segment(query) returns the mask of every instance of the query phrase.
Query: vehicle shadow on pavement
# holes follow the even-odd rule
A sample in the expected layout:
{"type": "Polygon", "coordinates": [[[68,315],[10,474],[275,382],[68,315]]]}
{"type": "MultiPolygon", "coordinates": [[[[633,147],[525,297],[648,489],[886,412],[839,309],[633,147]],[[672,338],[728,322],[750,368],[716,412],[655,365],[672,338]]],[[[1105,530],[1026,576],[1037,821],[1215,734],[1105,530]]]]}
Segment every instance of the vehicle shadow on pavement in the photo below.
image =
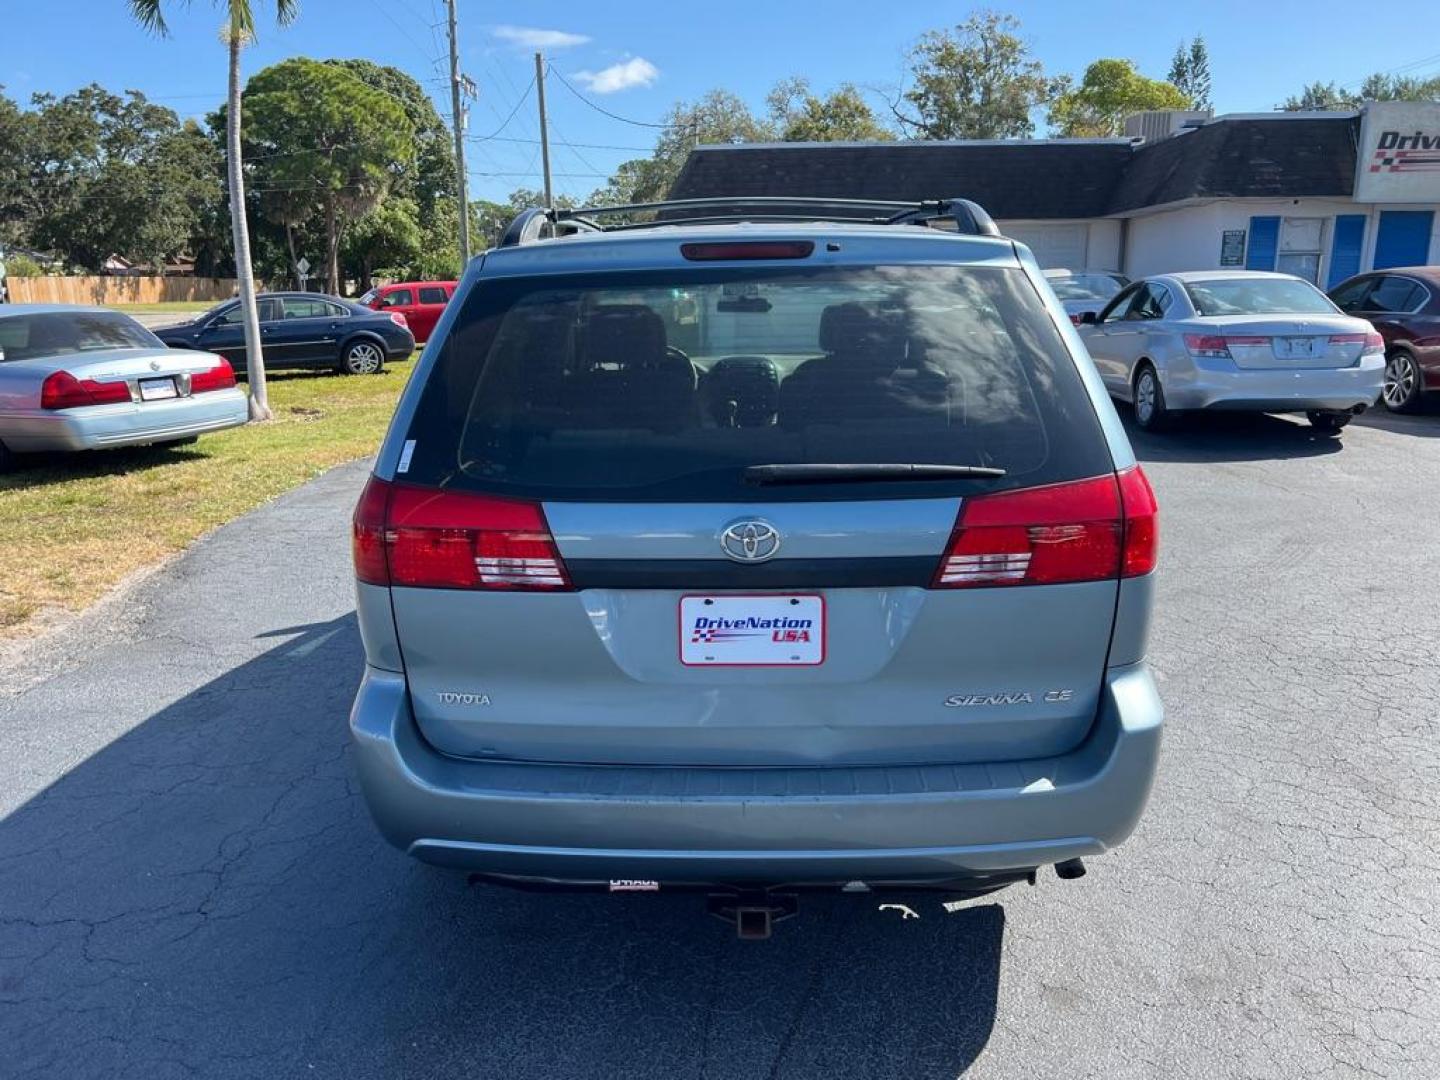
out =
{"type": "Polygon", "coordinates": [[[410,1077],[858,1077],[952,1078],[981,1054],[994,1025],[1005,916],[993,898],[946,915],[936,899],[915,904],[918,921],[879,911],[874,897],[804,897],[799,918],[780,924],[769,943],[740,942],[692,896],[542,896],[465,883],[463,877],[423,867],[385,845],[369,820],[349,766],[346,715],[363,660],[353,615],[273,633],[287,639],[164,708],[89,758],[0,822],[0,1035],[7,1077],[410,1077]]]}
{"type": "Polygon", "coordinates": [[[1440,438],[1440,394],[1431,394],[1422,398],[1413,411],[1405,413],[1394,413],[1380,406],[1368,411],[1352,423],[1358,426],[1383,430],[1414,437],[1440,438]]]}
{"type": "Polygon", "coordinates": [[[1344,439],[1318,433],[1305,422],[1262,413],[1222,413],[1182,416],[1173,427],[1158,433],[1144,431],[1137,426],[1128,407],[1118,406],[1137,458],[1142,462],[1212,462],[1286,459],[1319,456],[1340,452],[1344,447],[1344,439]]]}

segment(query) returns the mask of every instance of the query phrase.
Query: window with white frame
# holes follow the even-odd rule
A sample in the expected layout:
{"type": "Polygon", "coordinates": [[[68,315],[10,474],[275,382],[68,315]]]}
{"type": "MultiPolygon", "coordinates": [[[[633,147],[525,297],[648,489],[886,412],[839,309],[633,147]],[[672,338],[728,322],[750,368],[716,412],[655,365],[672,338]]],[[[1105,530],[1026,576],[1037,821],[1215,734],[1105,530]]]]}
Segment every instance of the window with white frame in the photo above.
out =
{"type": "Polygon", "coordinates": [[[1284,217],[1281,222],[1278,250],[1275,269],[1280,272],[1291,274],[1313,283],[1318,283],[1324,231],[1325,219],[1316,217],[1284,217]]]}

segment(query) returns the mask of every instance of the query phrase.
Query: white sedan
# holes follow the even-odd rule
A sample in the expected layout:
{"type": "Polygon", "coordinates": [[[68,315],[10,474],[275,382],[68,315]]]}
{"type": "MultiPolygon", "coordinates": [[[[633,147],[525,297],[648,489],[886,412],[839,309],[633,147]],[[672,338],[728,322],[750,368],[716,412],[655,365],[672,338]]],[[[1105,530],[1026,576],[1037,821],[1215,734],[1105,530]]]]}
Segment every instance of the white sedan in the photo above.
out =
{"type": "Polygon", "coordinates": [[[200,434],[245,424],[248,401],[225,358],[207,352],[170,349],[135,320],[107,309],[54,305],[6,305],[0,309],[0,472],[14,463],[16,455],[33,451],[72,451],[131,445],[188,442],[200,434]]]}
{"type": "Polygon", "coordinates": [[[1162,429],[1178,412],[1190,410],[1245,410],[1269,412],[1305,412],[1313,426],[1332,435],[1380,397],[1385,364],[1383,341],[1367,321],[1345,315],[1315,286],[1289,275],[1244,271],[1203,271],[1154,276],[1137,281],[1121,292],[1096,316],[1087,315],[1078,329],[1111,396],[1134,404],[1136,422],[1144,429],[1162,429]]]}

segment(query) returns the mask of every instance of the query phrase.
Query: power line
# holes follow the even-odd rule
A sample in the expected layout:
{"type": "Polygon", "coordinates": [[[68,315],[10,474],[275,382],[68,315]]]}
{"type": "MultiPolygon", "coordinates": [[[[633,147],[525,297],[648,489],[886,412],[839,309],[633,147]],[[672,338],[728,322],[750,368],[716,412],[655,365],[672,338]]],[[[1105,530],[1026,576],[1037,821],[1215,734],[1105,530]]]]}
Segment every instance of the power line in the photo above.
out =
{"type": "MultiPolygon", "coordinates": [[[[585,149],[619,151],[641,153],[649,153],[653,151],[653,147],[632,146],[612,144],[596,144],[580,142],[568,142],[563,145],[585,149]]],[[[506,143],[529,144],[537,144],[539,140],[512,136],[486,136],[486,141],[506,143]]],[[[467,136],[472,141],[479,141],[479,137],[467,136]]]]}
{"type": "Polygon", "coordinates": [[[412,35],[407,27],[393,16],[381,0],[371,0],[371,6],[380,12],[382,16],[399,30],[404,37],[408,40],[427,61],[433,69],[441,59],[432,55],[420,41],[412,35]]]}
{"type": "Polygon", "coordinates": [[[600,106],[589,99],[574,87],[565,77],[562,73],[552,67],[551,70],[560,81],[574,96],[594,110],[615,120],[636,126],[651,128],[671,130],[693,127],[693,124],[677,124],[655,123],[640,121],[618,115],[600,106]]]}
{"type": "MultiPolygon", "coordinates": [[[[535,86],[535,82],[533,78],[523,94],[496,130],[489,135],[481,136],[466,136],[467,140],[477,142],[484,142],[497,138],[517,115],[535,86]]],[[[522,140],[528,142],[533,140],[522,140]]]]}
{"type": "MultiPolygon", "coordinates": [[[[502,177],[519,177],[542,178],[543,174],[537,171],[503,171],[491,172],[475,170],[471,170],[470,175],[474,176],[495,178],[502,177]]],[[[598,172],[558,172],[551,175],[555,177],[568,178],[597,178],[608,179],[609,174],[598,172]]]]}

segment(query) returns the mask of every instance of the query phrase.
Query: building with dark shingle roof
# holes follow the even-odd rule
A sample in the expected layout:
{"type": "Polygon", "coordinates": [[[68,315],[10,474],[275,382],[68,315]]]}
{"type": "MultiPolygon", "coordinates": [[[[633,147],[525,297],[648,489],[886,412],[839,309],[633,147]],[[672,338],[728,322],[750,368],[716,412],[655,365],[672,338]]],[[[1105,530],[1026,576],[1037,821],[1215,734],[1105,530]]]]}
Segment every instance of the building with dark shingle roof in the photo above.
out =
{"type": "Polygon", "coordinates": [[[1282,113],[1205,118],[1202,113],[1146,114],[1132,127],[1146,138],[844,143],[792,143],[701,146],[692,152],[672,189],[673,198],[720,196],[824,196],[912,201],[965,195],[987,208],[1006,234],[1029,245],[1043,265],[1120,270],[1131,275],[1232,266],[1287,271],[1328,286],[1362,269],[1440,262],[1440,103],[1372,103],[1358,112],[1282,113]]]}

